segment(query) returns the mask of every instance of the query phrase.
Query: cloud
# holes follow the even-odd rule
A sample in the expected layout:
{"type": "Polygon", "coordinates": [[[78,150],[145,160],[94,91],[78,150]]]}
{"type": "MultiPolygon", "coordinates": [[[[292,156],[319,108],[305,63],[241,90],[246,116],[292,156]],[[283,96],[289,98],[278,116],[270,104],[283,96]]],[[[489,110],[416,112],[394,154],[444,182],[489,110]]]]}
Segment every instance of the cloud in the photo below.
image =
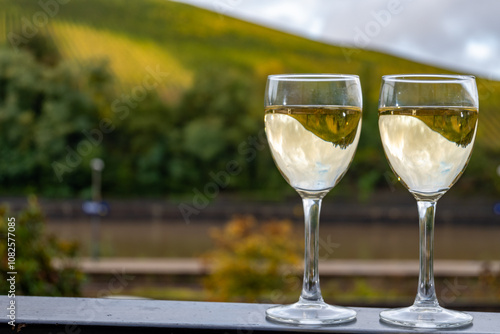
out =
{"type": "Polygon", "coordinates": [[[346,0],[314,0],[305,2],[300,0],[219,0],[212,1],[189,0],[181,1],[287,32],[337,45],[352,45],[380,51],[461,72],[479,75],[493,79],[500,79],[500,49],[497,42],[500,38],[500,22],[497,18],[497,14],[500,10],[500,0],[483,0],[479,3],[475,0],[346,0]],[[356,35],[359,41],[360,31],[368,37],[368,43],[356,43],[356,35]]]}

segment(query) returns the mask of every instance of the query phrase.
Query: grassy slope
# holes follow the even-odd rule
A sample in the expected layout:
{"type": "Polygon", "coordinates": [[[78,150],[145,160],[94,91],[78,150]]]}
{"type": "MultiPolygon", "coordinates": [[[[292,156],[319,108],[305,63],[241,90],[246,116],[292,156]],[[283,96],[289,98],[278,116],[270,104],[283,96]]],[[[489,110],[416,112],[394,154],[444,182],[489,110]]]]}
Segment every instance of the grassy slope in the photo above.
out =
{"type": "MultiPolygon", "coordinates": [[[[236,68],[255,78],[256,90],[248,93],[257,114],[261,112],[260,108],[266,75],[273,73],[296,72],[324,72],[351,73],[360,75],[365,96],[365,117],[374,117],[381,75],[395,73],[441,73],[449,71],[376,52],[340,48],[308,40],[182,4],[160,0],[127,1],[123,0],[74,0],[62,6],[46,27],[51,33],[64,56],[80,61],[96,57],[109,59],[112,68],[122,83],[128,86],[138,85],[146,74],[146,67],[155,67],[159,65],[162,70],[170,73],[160,93],[168,96],[177,95],[190,85],[198,72],[207,67],[216,67],[222,70],[236,68]]],[[[500,149],[500,116],[496,111],[496,105],[500,104],[500,82],[478,79],[481,102],[481,111],[478,144],[496,150],[500,149]]],[[[9,0],[0,0],[0,5],[7,10],[0,17],[0,41],[5,38],[7,32],[12,31],[21,24],[23,17],[32,20],[33,14],[41,10],[37,1],[18,0],[14,3],[9,0]]]]}

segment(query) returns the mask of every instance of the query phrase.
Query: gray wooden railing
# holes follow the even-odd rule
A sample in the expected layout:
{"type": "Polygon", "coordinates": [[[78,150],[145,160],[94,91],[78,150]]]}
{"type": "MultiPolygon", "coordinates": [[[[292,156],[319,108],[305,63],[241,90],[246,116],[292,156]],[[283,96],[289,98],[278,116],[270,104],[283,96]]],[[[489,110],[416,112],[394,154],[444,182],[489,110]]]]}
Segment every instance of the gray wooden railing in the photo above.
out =
{"type": "MultiPolygon", "coordinates": [[[[64,333],[73,334],[96,333],[234,333],[240,334],[288,332],[300,333],[313,332],[346,333],[437,333],[449,334],[454,333],[487,334],[500,333],[500,313],[470,312],[474,317],[473,324],[464,328],[426,331],[406,329],[382,323],[379,319],[380,308],[354,308],[358,313],[357,319],[351,323],[321,327],[308,326],[304,327],[278,324],[268,321],[265,317],[265,309],[271,305],[260,304],[199,302],[147,300],[78,298],[16,296],[15,301],[15,327],[7,325],[9,319],[4,316],[0,329],[0,333],[50,333],[55,334],[64,333]]],[[[0,307],[6,315],[9,311],[7,309],[11,298],[0,296],[0,307]]]]}

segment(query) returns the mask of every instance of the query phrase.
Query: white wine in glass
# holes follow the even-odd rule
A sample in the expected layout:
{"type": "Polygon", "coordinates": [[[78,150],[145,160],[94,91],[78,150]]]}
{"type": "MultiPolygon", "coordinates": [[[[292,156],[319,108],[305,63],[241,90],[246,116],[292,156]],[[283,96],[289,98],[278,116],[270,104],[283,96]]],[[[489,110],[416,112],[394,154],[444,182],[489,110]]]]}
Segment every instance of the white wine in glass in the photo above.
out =
{"type": "Polygon", "coordinates": [[[421,328],[444,328],[464,326],[471,323],[473,319],[469,314],[446,309],[439,306],[435,291],[433,271],[433,237],[435,208],[438,199],[449,190],[462,174],[470,158],[476,134],[478,119],[478,97],[474,76],[438,75],[415,75],[392,75],[383,77],[379,105],[379,129],[385,153],[392,169],[402,183],[417,200],[420,226],[420,270],[417,294],[414,304],[409,307],[384,311],[379,315],[383,321],[402,326],[421,328]]]}
{"type": "Polygon", "coordinates": [[[322,198],[338,183],[347,170],[353,158],[360,137],[362,99],[359,78],[353,75],[303,74],[301,75],[274,75],[268,77],[265,102],[265,129],[273,159],[284,178],[302,197],[305,216],[305,261],[302,293],[297,303],[272,307],[265,312],[270,320],[286,323],[308,325],[320,325],[340,323],[354,320],[357,312],[348,308],[329,305],[324,302],[320,291],[318,265],[319,219],[322,198]]]}
{"type": "Polygon", "coordinates": [[[285,107],[284,106],[267,108],[265,112],[265,123],[268,142],[277,166],[285,178],[294,189],[309,191],[322,191],[333,188],[345,173],[353,157],[359,138],[361,114],[361,109],[356,107],[302,106],[285,107]]]}

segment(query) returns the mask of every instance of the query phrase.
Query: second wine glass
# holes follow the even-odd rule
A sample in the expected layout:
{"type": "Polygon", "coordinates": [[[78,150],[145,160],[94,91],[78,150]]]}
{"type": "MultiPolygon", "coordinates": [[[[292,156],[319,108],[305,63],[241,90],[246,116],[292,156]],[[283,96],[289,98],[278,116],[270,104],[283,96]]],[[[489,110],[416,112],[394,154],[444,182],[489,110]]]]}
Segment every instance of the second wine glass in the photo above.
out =
{"type": "Polygon", "coordinates": [[[440,328],[464,326],[472,322],[472,315],[443,308],[439,305],[435,290],[433,270],[433,235],[435,208],[438,199],[452,187],[462,174],[470,158],[476,133],[478,117],[478,97],[474,76],[440,75],[392,75],[383,77],[379,106],[379,129],[385,153],[391,167],[402,183],[417,200],[420,226],[420,270],[417,294],[414,304],[409,307],[381,312],[380,317],[383,321],[402,326],[425,328],[440,328]]]}
{"type": "Polygon", "coordinates": [[[340,180],[347,170],[353,158],[359,139],[361,128],[362,95],[359,77],[352,75],[305,74],[301,75],[274,75],[268,77],[265,99],[265,129],[273,159],[284,178],[302,196],[305,219],[305,253],[303,287],[299,301],[291,305],[276,306],[267,310],[267,317],[275,321],[296,324],[319,325],[345,322],[355,319],[356,312],[351,309],[326,304],[322,298],[319,281],[318,262],[319,240],[319,218],[322,199],[340,180]]]}

